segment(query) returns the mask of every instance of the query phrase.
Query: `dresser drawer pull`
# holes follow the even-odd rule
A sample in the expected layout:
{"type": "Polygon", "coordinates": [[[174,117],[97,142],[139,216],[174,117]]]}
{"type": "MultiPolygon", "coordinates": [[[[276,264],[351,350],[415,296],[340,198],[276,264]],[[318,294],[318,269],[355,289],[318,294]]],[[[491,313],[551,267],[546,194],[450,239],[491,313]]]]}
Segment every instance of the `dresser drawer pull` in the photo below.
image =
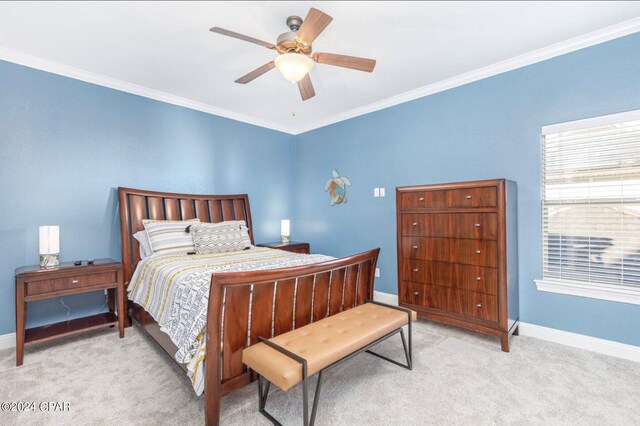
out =
{"type": "Polygon", "coordinates": [[[481,281],[481,277],[480,276],[476,276],[476,281],[481,281]]]}
{"type": "Polygon", "coordinates": [[[415,245],[411,247],[414,249],[418,249],[418,245],[415,245]]]}
{"type": "Polygon", "coordinates": [[[482,308],[482,304],[478,303],[480,304],[476,304],[476,308],[479,308],[477,309],[482,308]]]}
{"type": "Polygon", "coordinates": [[[78,284],[79,282],[79,280],[77,279],[72,279],[72,284],[78,284]]]}
{"type": "Polygon", "coordinates": [[[480,254],[482,252],[479,250],[475,250],[476,255],[477,254],[480,254]]]}
{"type": "Polygon", "coordinates": [[[412,226],[416,226],[419,224],[417,222],[413,222],[412,225],[412,226]]]}
{"type": "Polygon", "coordinates": [[[468,200],[472,198],[472,196],[470,195],[466,195],[465,199],[466,198],[468,200]]]}
{"type": "Polygon", "coordinates": [[[482,226],[481,225],[480,223],[477,223],[473,226],[478,227],[482,226]]]}
{"type": "Polygon", "coordinates": [[[417,272],[420,270],[418,268],[414,268],[413,271],[413,272],[417,272]]]}
{"type": "Polygon", "coordinates": [[[420,197],[419,200],[420,201],[424,201],[424,197],[420,197]]]}
{"type": "Polygon", "coordinates": [[[415,296],[418,296],[420,294],[418,293],[420,292],[417,291],[413,292],[414,297],[415,296]]]}

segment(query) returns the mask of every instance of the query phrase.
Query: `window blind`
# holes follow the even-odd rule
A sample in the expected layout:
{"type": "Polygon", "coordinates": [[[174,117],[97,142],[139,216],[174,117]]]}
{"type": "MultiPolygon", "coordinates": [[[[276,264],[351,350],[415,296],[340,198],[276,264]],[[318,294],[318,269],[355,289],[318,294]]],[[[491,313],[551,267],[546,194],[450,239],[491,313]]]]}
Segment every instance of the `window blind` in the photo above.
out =
{"type": "Polygon", "coordinates": [[[563,280],[589,285],[633,286],[640,290],[640,114],[625,113],[618,116],[620,120],[606,119],[582,120],[573,125],[559,125],[543,128],[543,279],[563,280]]]}

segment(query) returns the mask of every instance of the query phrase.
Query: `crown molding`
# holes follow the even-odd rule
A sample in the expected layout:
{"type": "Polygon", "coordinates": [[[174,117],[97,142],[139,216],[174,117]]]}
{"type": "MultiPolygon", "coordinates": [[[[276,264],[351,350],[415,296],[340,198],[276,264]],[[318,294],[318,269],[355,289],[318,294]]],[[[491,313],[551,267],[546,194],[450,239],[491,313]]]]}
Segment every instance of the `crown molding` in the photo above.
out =
{"type": "Polygon", "coordinates": [[[292,133],[296,135],[390,107],[444,91],[503,73],[540,62],[588,47],[599,44],[640,31],[640,17],[638,17],[589,33],[536,50],[444,80],[394,96],[342,113],[315,122],[308,125],[296,128],[292,133]]]}
{"type": "Polygon", "coordinates": [[[55,74],[90,83],[128,93],[171,104],[242,122],[291,134],[290,129],[283,125],[210,105],[149,88],[66,65],[3,47],[0,47],[0,60],[6,61],[55,74]]]}
{"type": "Polygon", "coordinates": [[[640,17],[639,17],[518,56],[416,89],[301,126],[290,126],[239,113],[106,76],[62,64],[6,48],[0,46],[0,60],[6,61],[117,90],[218,116],[286,133],[296,135],[400,104],[467,84],[588,47],[602,43],[640,31],[640,17]]]}

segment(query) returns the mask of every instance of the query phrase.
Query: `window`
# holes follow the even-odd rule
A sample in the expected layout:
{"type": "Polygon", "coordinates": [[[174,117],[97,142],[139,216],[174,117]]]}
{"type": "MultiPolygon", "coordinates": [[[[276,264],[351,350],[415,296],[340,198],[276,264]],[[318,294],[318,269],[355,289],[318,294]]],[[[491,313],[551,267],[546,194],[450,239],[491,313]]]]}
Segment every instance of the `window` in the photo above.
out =
{"type": "Polygon", "coordinates": [[[542,196],[543,236],[543,278],[536,281],[537,289],[629,303],[640,304],[640,111],[625,113],[543,127],[542,196]]]}

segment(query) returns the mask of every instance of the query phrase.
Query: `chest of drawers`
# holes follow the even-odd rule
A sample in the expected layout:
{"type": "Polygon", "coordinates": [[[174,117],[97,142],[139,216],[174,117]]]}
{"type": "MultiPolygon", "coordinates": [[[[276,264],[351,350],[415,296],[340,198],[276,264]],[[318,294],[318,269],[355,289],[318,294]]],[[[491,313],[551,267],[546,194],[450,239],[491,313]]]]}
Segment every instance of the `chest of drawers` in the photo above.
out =
{"type": "Polygon", "coordinates": [[[518,318],[518,286],[516,218],[516,183],[503,179],[494,180],[402,187],[396,189],[398,256],[398,293],[400,305],[416,310],[421,317],[500,337],[503,351],[509,351],[509,335],[517,334],[518,318]]]}

